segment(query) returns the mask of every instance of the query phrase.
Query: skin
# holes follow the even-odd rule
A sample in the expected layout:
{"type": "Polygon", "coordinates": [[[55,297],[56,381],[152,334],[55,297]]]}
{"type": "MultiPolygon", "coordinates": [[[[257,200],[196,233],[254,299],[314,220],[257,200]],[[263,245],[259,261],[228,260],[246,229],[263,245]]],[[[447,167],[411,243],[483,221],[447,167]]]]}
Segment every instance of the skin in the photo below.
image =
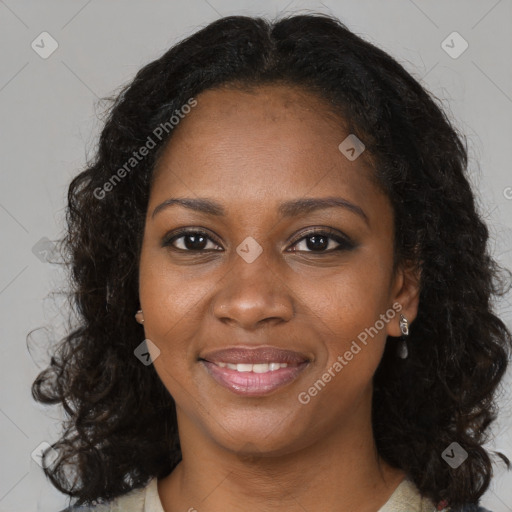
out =
{"type": "Polygon", "coordinates": [[[364,154],[350,162],[337,147],[347,136],[342,120],[330,115],[323,100],[303,90],[281,85],[269,85],[246,91],[224,88],[205,91],[197,97],[198,104],[180,123],[159,160],[149,200],[140,262],[139,291],[145,334],[161,351],[152,364],[175,401],[183,459],[171,474],[157,482],[159,495],[165,512],[193,510],[214,512],[247,511],[378,511],[406,475],[382,461],[376,452],[371,423],[372,378],[382,357],[387,335],[400,336],[398,312],[355,356],[306,406],[298,401],[298,394],[309,389],[350,347],[352,341],[398,302],[410,323],[417,316],[419,279],[412,268],[400,268],[393,276],[393,211],[389,200],[369,178],[371,171],[364,154]],[[264,397],[239,396],[217,384],[198,361],[200,353],[235,345],[248,346],[270,345],[305,353],[313,360],[298,379],[264,397]],[[306,197],[320,197],[339,196],[362,208],[368,220],[346,208],[335,207],[281,218],[276,207],[283,201],[306,197]],[[216,217],[174,205],[151,216],[157,204],[174,197],[211,198],[226,207],[226,217],[216,217]],[[324,249],[307,245],[306,228],[328,227],[356,242],[352,250],[329,251],[340,245],[332,237],[324,249]],[[162,245],[163,238],[181,227],[200,228],[210,236],[201,254],[187,249],[184,236],[174,241],[175,251],[162,245]],[[235,251],[246,237],[253,237],[264,251],[250,264],[235,251]]]}

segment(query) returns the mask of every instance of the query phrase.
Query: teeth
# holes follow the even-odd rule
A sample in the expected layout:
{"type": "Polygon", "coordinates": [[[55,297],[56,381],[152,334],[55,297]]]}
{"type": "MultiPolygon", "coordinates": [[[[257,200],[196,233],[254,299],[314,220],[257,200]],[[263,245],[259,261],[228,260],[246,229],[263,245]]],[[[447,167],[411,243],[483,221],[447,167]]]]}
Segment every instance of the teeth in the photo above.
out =
{"type": "Polygon", "coordinates": [[[240,372],[248,372],[252,371],[253,365],[251,364],[239,364],[235,365],[236,370],[240,372]]]}
{"type": "Polygon", "coordinates": [[[269,371],[269,365],[265,363],[261,363],[263,364],[254,364],[253,367],[253,372],[256,373],[265,373],[269,371]]]}
{"type": "Polygon", "coordinates": [[[215,363],[220,367],[226,367],[229,369],[235,370],[239,372],[244,372],[265,373],[289,366],[287,363],[274,363],[276,362],[269,363],[247,364],[236,364],[221,362],[215,363]]]}

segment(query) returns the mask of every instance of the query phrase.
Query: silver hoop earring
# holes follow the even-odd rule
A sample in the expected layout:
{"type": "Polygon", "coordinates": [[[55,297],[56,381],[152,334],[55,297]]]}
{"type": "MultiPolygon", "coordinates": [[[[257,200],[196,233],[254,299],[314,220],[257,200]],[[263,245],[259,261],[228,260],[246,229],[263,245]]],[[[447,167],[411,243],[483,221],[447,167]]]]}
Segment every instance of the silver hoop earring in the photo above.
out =
{"type": "Polygon", "coordinates": [[[409,334],[408,324],[408,320],[400,313],[400,319],[399,323],[401,332],[401,339],[399,342],[397,350],[397,356],[403,359],[407,358],[408,356],[407,337],[409,334]]]}

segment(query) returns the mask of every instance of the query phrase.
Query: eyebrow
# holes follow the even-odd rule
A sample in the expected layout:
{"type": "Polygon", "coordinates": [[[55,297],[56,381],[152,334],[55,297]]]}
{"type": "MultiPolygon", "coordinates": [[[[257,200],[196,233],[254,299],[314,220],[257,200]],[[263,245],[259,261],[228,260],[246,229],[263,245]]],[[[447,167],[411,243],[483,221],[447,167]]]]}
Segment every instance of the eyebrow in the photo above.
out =
{"type": "MultiPolygon", "coordinates": [[[[361,207],[343,198],[337,197],[326,197],[322,198],[303,198],[284,202],[279,205],[278,211],[282,217],[291,217],[309,213],[313,211],[335,207],[339,207],[344,208],[362,217],[366,224],[369,226],[369,221],[368,217],[361,207]]],[[[173,205],[178,205],[207,215],[216,216],[226,216],[226,209],[219,203],[213,200],[204,198],[170,198],[155,207],[151,216],[152,219],[161,211],[173,205]]]]}

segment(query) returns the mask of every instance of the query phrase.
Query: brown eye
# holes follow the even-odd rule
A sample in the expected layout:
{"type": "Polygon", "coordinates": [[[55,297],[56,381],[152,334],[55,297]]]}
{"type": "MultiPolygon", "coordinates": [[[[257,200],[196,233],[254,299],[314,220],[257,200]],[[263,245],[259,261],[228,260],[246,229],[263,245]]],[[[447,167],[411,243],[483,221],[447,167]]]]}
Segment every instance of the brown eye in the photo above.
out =
{"type": "Polygon", "coordinates": [[[191,252],[209,250],[218,250],[214,248],[219,246],[204,232],[191,230],[183,230],[165,239],[162,245],[165,247],[171,246],[178,251],[191,252]],[[208,247],[209,242],[213,243],[213,247],[208,247]]]}
{"type": "Polygon", "coordinates": [[[301,249],[296,249],[292,252],[298,252],[327,253],[342,250],[349,250],[354,248],[355,244],[347,237],[341,236],[332,230],[324,230],[311,231],[294,243],[294,246],[298,244],[303,244],[301,249]]]}

